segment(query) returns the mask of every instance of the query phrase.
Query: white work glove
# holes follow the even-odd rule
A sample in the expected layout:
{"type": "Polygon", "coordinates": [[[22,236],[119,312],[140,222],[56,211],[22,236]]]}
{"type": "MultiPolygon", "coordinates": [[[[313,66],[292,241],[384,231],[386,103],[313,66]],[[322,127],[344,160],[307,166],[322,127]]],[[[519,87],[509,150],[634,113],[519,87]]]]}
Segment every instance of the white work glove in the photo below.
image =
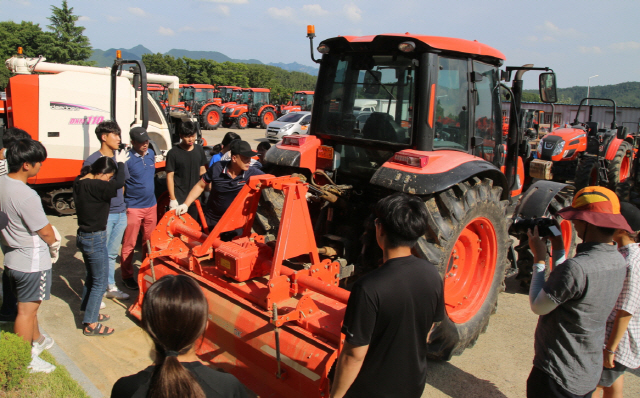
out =
{"type": "Polygon", "coordinates": [[[169,209],[172,210],[176,209],[179,205],[179,202],[176,200],[170,200],[169,209]]]}
{"type": "Polygon", "coordinates": [[[119,162],[125,163],[130,159],[129,151],[123,149],[116,152],[115,153],[115,159],[116,163],[121,163],[119,162]]]}
{"type": "Polygon", "coordinates": [[[61,244],[61,236],[55,226],[52,225],[52,226],[56,240],[53,244],[49,246],[49,250],[52,264],[56,263],[58,261],[59,257],[59,252],[61,244]]]}
{"type": "Polygon", "coordinates": [[[178,206],[175,211],[176,215],[179,216],[188,212],[188,207],[186,204],[182,204],[178,206]]]}

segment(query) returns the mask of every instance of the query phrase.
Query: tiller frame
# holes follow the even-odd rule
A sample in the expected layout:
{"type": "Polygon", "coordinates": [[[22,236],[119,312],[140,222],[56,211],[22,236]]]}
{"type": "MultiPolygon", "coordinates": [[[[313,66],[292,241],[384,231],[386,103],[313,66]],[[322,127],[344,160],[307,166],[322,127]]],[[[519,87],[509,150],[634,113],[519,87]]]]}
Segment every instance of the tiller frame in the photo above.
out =
{"type": "Polygon", "coordinates": [[[329,395],[329,375],[344,340],[340,331],[349,292],[339,287],[340,263],[329,259],[320,260],[306,198],[308,186],[297,177],[262,175],[250,178],[210,234],[205,233],[197,222],[188,215],[176,216],[174,211],[167,212],[158,224],[147,243],[148,253],[141,266],[138,277],[140,289],[138,300],[130,309],[131,314],[140,319],[144,295],[154,281],[168,274],[186,274],[200,283],[209,303],[209,323],[197,352],[200,358],[223,370],[235,375],[248,387],[262,397],[323,397],[329,395]],[[284,204],[277,239],[271,235],[260,235],[251,232],[261,194],[266,187],[284,192],[284,204]],[[303,260],[304,268],[297,271],[285,265],[289,259],[303,260]],[[243,233],[229,241],[223,241],[224,233],[241,229],[243,233]]]}

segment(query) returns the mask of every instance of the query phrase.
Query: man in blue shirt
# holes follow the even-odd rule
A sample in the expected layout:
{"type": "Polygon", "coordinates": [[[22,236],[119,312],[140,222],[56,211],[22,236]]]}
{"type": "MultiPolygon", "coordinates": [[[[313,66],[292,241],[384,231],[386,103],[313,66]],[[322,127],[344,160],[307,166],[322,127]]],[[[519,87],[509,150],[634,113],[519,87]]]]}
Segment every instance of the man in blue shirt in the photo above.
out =
{"type": "Polygon", "coordinates": [[[212,230],[251,176],[264,174],[261,170],[255,167],[251,167],[251,157],[257,154],[246,141],[234,140],[231,144],[231,160],[217,162],[204,174],[199,182],[193,187],[184,203],[176,208],[176,214],[180,215],[186,212],[189,207],[202,193],[207,185],[211,182],[211,193],[207,203],[203,210],[208,227],[212,230]]]}
{"type": "Polygon", "coordinates": [[[145,128],[137,127],[130,130],[131,145],[130,156],[126,164],[130,174],[125,183],[125,194],[124,198],[127,208],[127,224],[124,235],[121,258],[121,273],[124,286],[132,290],[138,290],[138,284],[134,278],[132,262],[133,254],[141,225],[143,229],[143,240],[142,251],[144,256],[146,249],[144,242],[148,240],[157,223],[157,203],[155,195],[154,179],[155,171],[155,153],[149,146],[150,139],[145,128]]]}
{"type": "MultiPolygon", "coordinates": [[[[126,205],[124,199],[123,189],[119,189],[116,197],[112,198],[110,208],[107,225],[107,248],[109,260],[108,285],[106,295],[107,298],[128,299],[129,295],[121,291],[116,287],[115,280],[115,265],[117,257],[120,252],[120,247],[125,229],[127,224],[126,211],[126,205]]],[[[89,156],[84,162],[82,167],[88,166],[92,164],[101,157],[107,156],[115,159],[115,151],[117,151],[121,142],[121,130],[115,121],[102,121],[96,128],[95,133],[101,145],[100,149],[89,156]]],[[[130,178],[126,163],[125,162],[125,179],[130,178]]]]}

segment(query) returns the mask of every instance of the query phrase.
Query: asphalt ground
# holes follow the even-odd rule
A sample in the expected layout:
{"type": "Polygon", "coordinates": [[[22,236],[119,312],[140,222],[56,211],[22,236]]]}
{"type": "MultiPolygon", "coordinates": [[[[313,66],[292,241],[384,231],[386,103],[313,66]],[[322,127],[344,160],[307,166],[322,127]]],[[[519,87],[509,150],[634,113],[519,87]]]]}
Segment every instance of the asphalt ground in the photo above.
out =
{"type": "MultiPolygon", "coordinates": [[[[100,312],[112,315],[108,324],[117,331],[110,337],[85,337],[82,333],[79,306],[85,270],[81,255],[75,245],[77,222],[76,216],[59,217],[50,215],[49,219],[58,229],[62,236],[60,259],[54,266],[51,299],[43,303],[38,314],[41,327],[56,340],[56,346],[52,351],[91,394],[92,398],[103,395],[108,397],[113,385],[118,378],[138,372],[151,364],[152,346],[149,339],[141,329],[136,319],[128,315],[126,310],[135,300],[136,294],[120,285],[121,289],[132,295],[131,299],[121,301],[105,299],[106,309],[100,312]]],[[[448,362],[430,362],[423,397],[483,398],[504,397],[525,398],[526,380],[531,369],[533,356],[533,336],[538,318],[529,309],[527,291],[519,286],[519,282],[510,277],[507,281],[507,290],[499,296],[498,312],[492,316],[487,332],[480,337],[476,345],[448,362]]],[[[240,130],[221,129],[214,131],[207,131],[203,133],[210,146],[219,143],[227,131],[235,131],[255,148],[264,138],[264,129],[252,129],[240,130]]],[[[629,397],[640,397],[640,369],[626,373],[624,396],[629,397]]],[[[136,249],[135,262],[137,267],[140,263],[140,252],[136,249]]],[[[121,279],[117,268],[116,281],[121,279]]]]}

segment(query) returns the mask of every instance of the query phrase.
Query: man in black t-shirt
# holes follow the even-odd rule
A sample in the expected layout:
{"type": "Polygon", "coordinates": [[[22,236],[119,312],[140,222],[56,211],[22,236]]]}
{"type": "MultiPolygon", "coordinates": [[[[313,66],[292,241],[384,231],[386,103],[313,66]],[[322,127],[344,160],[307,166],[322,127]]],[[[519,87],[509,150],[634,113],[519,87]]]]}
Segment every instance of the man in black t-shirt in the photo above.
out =
{"type": "Polygon", "coordinates": [[[230,145],[231,161],[218,161],[207,171],[193,188],[184,202],[176,210],[177,215],[183,214],[187,209],[203,192],[207,184],[211,183],[211,191],[207,204],[203,209],[208,227],[212,230],[251,176],[265,174],[259,169],[251,166],[251,157],[257,154],[246,141],[234,140],[230,145]]]}
{"type": "MultiPolygon", "coordinates": [[[[197,138],[195,129],[191,123],[184,123],[180,135],[181,141],[179,145],[174,147],[168,152],[166,162],[167,186],[170,197],[170,210],[178,208],[179,204],[184,202],[192,188],[197,184],[201,177],[206,171],[207,160],[202,146],[195,144],[197,138]]],[[[194,219],[198,220],[198,214],[195,206],[190,206],[189,213],[194,219]]]]}
{"type": "Polygon", "coordinates": [[[337,362],[337,368],[331,391],[331,397],[367,398],[388,397],[418,398],[422,395],[426,379],[427,338],[434,322],[444,320],[443,282],[435,266],[427,261],[413,256],[411,250],[419,238],[427,232],[427,212],[424,203],[417,197],[401,193],[397,193],[378,201],[375,210],[376,218],[375,223],[376,239],[383,252],[383,265],[361,278],[354,284],[347,306],[342,330],[346,338],[337,362]]]}

